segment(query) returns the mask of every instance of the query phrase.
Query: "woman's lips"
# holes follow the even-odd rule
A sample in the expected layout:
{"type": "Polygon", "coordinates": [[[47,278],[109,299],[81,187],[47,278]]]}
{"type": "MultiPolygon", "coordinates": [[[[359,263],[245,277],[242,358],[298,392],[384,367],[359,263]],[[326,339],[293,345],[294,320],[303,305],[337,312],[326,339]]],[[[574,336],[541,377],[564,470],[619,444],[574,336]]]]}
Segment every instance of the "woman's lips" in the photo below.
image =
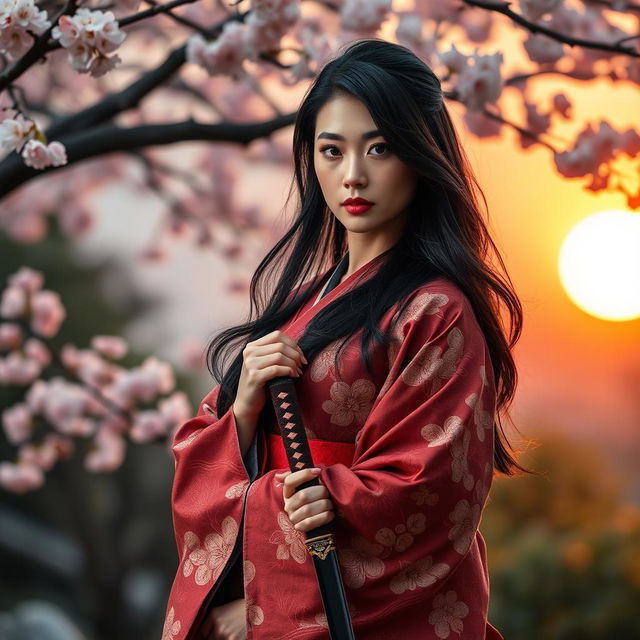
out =
{"type": "Polygon", "coordinates": [[[364,213],[370,209],[374,205],[370,203],[364,204],[366,203],[359,203],[357,204],[350,204],[344,205],[346,209],[350,214],[357,215],[364,213]]]}

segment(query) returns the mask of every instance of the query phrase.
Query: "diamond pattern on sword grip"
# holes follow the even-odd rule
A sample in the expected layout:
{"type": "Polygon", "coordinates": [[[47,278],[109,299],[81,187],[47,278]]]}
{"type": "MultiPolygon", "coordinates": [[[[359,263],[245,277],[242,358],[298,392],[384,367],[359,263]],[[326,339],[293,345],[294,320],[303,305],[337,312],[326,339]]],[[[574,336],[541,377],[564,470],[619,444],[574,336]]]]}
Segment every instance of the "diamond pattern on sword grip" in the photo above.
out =
{"type": "Polygon", "coordinates": [[[278,412],[278,419],[283,428],[288,430],[286,438],[287,442],[286,451],[291,466],[299,470],[308,467],[312,465],[311,455],[305,433],[299,415],[294,397],[288,391],[280,391],[277,396],[278,400],[277,406],[278,412]],[[299,437],[301,433],[303,437],[299,437]]]}

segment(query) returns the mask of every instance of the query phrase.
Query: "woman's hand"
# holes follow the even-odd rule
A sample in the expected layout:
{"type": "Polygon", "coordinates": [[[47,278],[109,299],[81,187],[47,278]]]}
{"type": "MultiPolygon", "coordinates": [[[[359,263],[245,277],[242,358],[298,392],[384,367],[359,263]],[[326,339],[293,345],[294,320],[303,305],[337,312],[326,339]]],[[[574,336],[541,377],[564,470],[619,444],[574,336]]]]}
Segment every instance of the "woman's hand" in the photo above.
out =
{"type": "Polygon", "coordinates": [[[329,498],[327,487],[323,485],[308,487],[296,492],[296,488],[301,484],[317,477],[320,472],[318,468],[308,468],[296,472],[284,471],[276,473],[275,477],[279,480],[283,480],[283,486],[284,508],[296,530],[306,532],[331,521],[335,516],[333,503],[329,498]]]}
{"type": "Polygon", "coordinates": [[[206,640],[246,640],[247,634],[246,624],[245,599],[238,599],[214,608],[209,612],[202,625],[201,630],[202,637],[206,640]]]}
{"type": "Polygon", "coordinates": [[[256,418],[266,403],[266,394],[264,388],[266,382],[276,377],[287,376],[298,377],[302,372],[302,367],[307,361],[301,349],[295,341],[278,329],[254,341],[248,342],[243,351],[243,364],[241,372],[233,411],[236,416],[241,416],[248,421],[256,418]]]}

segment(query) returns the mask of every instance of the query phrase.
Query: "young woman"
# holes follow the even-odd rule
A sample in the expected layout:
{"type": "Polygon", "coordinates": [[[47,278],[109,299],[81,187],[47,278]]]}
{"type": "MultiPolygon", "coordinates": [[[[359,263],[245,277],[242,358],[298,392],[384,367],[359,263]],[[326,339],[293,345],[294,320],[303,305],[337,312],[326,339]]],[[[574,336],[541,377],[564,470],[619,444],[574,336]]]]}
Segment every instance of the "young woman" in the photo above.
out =
{"type": "Polygon", "coordinates": [[[302,101],[294,129],[295,180],[301,203],[293,225],[259,265],[250,288],[258,319],[223,332],[209,346],[210,369],[220,383],[203,400],[196,416],[177,429],[172,446],[177,464],[171,503],[180,562],[168,604],[163,640],[326,639],[329,635],[311,558],[304,544],[304,532],[331,522],[355,634],[359,640],[427,640],[453,637],[475,640],[502,637],[487,621],[489,586],[485,544],[478,528],[495,469],[510,476],[521,467],[509,452],[498,414],[512,400],[517,374],[510,351],[521,333],[521,306],[506,274],[502,278],[489,262],[489,250],[506,271],[481,215],[478,186],[470,170],[445,105],[439,81],[429,67],[405,47],[374,39],[357,42],[324,67],[302,101]],[[284,450],[265,383],[278,376],[293,376],[318,469],[290,473],[282,462],[284,450]],[[295,492],[296,486],[318,474],[322,485],[295,492]],[[220,362],[232,344],[237,352],[225,372],[220,362]],[[503,304],[511,319],[507,336],[499,313],[503,304]],[[272,281],[277,263],[282,267],[272,292],[262,287],[272,281]]]}

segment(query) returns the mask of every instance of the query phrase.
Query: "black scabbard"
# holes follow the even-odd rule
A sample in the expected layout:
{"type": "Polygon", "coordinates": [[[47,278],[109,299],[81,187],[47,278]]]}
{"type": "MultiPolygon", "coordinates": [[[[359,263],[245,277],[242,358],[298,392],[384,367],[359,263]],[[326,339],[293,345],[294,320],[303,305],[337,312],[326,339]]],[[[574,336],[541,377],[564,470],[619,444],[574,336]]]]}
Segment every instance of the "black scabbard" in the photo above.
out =
{"type": "MultiPolygon", "coordinates": [[[[332,640],[355,640],[333,537],[329,525],[323,525],[306,532],[306,545],[312,557],[332,640]]],[[[297,398],[294,382],[291,377],[278,377],[268,381],[267,385],[272,401],[288,459],[291,472],[314,466],[297,398]]],[[[315,478],[300,485],[297,490],[320,484],[319,478],[315,478]]]]}

